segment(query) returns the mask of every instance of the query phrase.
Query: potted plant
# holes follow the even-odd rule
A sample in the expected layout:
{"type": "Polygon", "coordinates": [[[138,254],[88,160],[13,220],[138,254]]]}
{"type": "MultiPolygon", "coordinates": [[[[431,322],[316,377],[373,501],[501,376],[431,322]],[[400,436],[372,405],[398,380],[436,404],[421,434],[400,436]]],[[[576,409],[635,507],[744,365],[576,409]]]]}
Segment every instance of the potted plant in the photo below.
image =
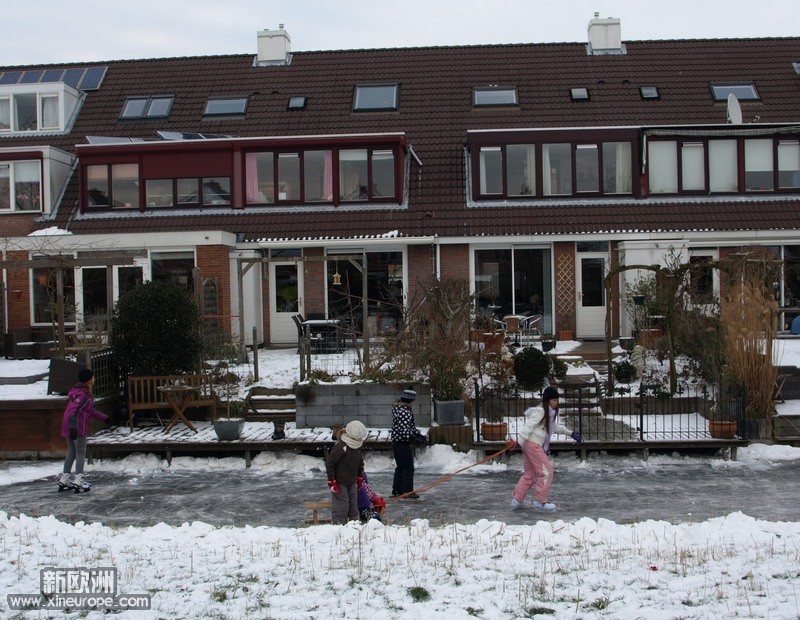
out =
{"type": "Polygon", "coordinates": [[[546,352],[551,350],[555,348],[556,344],[556,339],[554,335],[549,333],[541,334],[541,339],[542,351],[546,352]]]}
{"type": "Polygon", "coordinates": [[[239,439],[245,423],[245,404],[243,401],[236,400],[232,401],[228,401],[225,406],[226,414],[225,418],[218,419],[213,422],[214,431],[220,441],[231,441],[239,439]]]}
{"type": "Polygon", "coordinates": [[[238,439],[244,426],[247,404],[239,398],[239,394],[241,379],[237,374],[230,370],[227,361],[221,361],[212,369],[212,379],[225,399],[224,409],[225,413],[225,418],[214,420],[213,427],[220,441],[230,441],[238,439]]]}
{"type": "Polygon", "coordinates": [[[484,387],[481,391],[480,403],[482,407],[481,412],[485,421],[481,422],[481,436],[484,441],[504,441],[508,435],[508,424],[505,420],[505,404],[502,399],[500,392],[490,387],[484,387]]]}

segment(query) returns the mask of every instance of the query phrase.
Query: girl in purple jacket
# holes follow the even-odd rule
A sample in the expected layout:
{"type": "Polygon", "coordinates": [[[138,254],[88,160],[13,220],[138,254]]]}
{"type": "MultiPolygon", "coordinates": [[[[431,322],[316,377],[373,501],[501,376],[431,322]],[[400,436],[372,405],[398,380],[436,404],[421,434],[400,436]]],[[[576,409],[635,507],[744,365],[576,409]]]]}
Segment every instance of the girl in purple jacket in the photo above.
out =
{"type": "Polygon", "coordinates": [[[62,435],[67,441],[68,452],[63,465],[63,472],[59,481],[59,491],[74,489],[74,493],[83,493],[91,490],[91,486],[84,478],[83,472],[86,450],[88,420],[90,416],[105,421],[109,417],[94,408],[92,392],[94,383],[94,372],[87,368],[81,368],[78,373],[78,384],[70,390],[68,397],[68,403],[62,419],[62,435]],[[71,473],[73,462],[76,467],[76,475],[72,478],[71,473]]]}

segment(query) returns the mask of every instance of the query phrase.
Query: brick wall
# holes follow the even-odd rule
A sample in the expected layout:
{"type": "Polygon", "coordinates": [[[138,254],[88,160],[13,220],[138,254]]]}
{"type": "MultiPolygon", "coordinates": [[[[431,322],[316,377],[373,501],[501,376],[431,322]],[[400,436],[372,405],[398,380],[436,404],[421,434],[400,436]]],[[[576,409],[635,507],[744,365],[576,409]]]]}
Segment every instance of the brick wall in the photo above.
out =
{"type": "MultiPolygon", "coordinates": [[[[212,246],[197,246],[197,266],[200,270],[202,279],[209,278],[216,278],[218,285],[218,306],[220,315],[232,315],[231,300],[231,289],[237,287],[238,283],[232,282],[231,273],[230,246],[214,245],[212,246]]],[[[220,319],[220,325],[224,331],[230,331],[230,320],[220,319]]]]}

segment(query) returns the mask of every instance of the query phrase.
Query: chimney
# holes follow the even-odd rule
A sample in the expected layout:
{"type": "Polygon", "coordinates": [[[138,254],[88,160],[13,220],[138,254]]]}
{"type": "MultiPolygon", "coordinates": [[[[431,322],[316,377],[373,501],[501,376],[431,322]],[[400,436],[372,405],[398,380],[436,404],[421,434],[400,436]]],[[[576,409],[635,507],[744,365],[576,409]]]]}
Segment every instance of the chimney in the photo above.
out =
{"type": "Polygon", "coordinates": [[[588,29],[588,46],[587,48],[589,55],[614,54],[626,54],[625,46],[621,43],[621,20],[618,18],[600,18],[598,12],[594,12],[594,18],[589,22],[588,29]]]}
{"type": "Polygon", "coordinates": [[[267,65],[289,65],[291,58],[291,54],[290,37],[284,28],[284,24],[279,24],[278,30],[266,30],[258,31],[257,36],[257,48],[258,52],[256,61],[256,65],[260,66],[267,65]]]}

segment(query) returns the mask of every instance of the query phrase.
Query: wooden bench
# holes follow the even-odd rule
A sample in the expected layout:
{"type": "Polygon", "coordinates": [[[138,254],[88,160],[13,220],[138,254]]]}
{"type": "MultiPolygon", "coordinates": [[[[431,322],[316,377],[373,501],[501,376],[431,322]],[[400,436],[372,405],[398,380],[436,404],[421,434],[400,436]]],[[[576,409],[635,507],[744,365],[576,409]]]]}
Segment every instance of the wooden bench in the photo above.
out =
{"type": "Polygon", "coordinates": [[[218,399],[209,375],[199,374],[192,375],[138,376],[128,376],[128,402],[129,424],[132,431],[134,427],[134,417],[137,411],[155,411],[160,410],[171,411],[171,407],[165,398],[164,392],[158,387],[183,384],[194,388],[195,394],[192,400],[191,407],[209,407],[211,411],[211,420],[217,419],[217,409],[218,399]]]}
{"type": "Polygon", "coordinates": [[[304,508],[312,511],[312,517],[305,520],[305,524],[310,524],[331,523],[331,518],[320,518],[318,514],[319,510],[331,509],[332,505],[332,501],[307,501],[303,503],[304,508]]]}

